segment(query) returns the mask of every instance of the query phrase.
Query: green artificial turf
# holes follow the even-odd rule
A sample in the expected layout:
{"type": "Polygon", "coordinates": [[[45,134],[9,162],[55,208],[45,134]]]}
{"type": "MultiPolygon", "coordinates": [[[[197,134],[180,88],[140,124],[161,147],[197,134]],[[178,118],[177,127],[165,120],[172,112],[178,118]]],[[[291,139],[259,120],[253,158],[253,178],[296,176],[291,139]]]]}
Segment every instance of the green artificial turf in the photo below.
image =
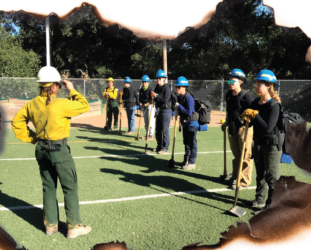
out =
{"type": "MultiPolygon", "coordinates": [[[[82,222],[92,227],[92,232],[88,235],[71,240],[66,239],[66,230],[49,237],[44,234],[44,228],[42,220],[42,208],[35,208],[23,210],[0,211],[0,223],[22,244],[28,249],[89,249],[96,244],[118,240],[125,241],[132,250],[145,249],[180,249],[186,245],[201,241],[205,244],[213,244],[217,243],[221,233],[237,221],[247,221],[252,215],[252,210],[245,207],[242,202],[254,199],[255,190],[240,190],[238,205],[248,213],[239,219],[225,213],[232,205],[234,201],[234,191],[211,193],[200,193],[126,201],[114,201],[107,203],[80,205],[82,222]]],[[[196,169],[191,171],[184,171],[179,167],[168,169],[166,164],[172,155],[161,155],[147,156],[139,153],[144,152],[145,142],[133,140],[135,136],[121,136],[116,132],[103,132],[97,128],[85,129],[72,129],[68,144],[70,145],[73,157],[108,156],[118,155],[114,157],[100,157],[75,159],[79,183],[79,193],[80,201],[92,201],[196,190],[223,188],[228,187],[220,182],[219,177],[223,170],[223,154],[214,151],[223,151],[223,134],[218,127],[210,127],[207,132],[198,132],[198,152],[214,152],[214,153],[199,153],[196,164],[196,169]]],[[[0,161],[0,207],[30,206],[42,204],[42,186],[36,159],[16,161],[0,161]]],[[[13,132],[8,130],[5,147],[5,152],[1,155],[0,159],[19,158],[34,158],[34,145],[22,143],[14,137],[13,132]]],[[[302,173],[296,165],[280,164],[280,175],[295,176],[296,180],[311,183],[310,178],[302,173]]],[[[182,143],[182,134],[177,132],[175,152],[175,162],[181,162],[183,158],[184,147],[182,143]]],[[[227,153],[228,170],[231,170],[232,153],[227,153]]],[[[65,221],[64,207],[60,207],[60,221],[65,221]]],[[[62,191],[58,187],[58,202],[63,203],[62,191]]],[[[156,141],[150,141],[148,147],[149,151],[156,146],[156,141]]],[[[253,172],[251,187],[255,185],[255,168],[253,172]]],[[[171,138],[170,151],[172,146],[173,129],[170,129],[171,138]]],[[[226,150],[230,150],[228,141],[226,150]]],[[[140,134],[146,133],[142,129],[140,134]]]]}

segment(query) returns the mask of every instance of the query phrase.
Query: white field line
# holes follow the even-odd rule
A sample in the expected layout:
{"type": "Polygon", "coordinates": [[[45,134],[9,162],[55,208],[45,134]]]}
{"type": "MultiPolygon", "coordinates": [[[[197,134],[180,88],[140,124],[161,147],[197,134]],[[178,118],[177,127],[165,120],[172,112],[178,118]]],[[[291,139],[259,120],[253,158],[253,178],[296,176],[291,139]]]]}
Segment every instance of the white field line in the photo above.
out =
{"type": "MultiPolygon", "coordinates": [[[[72,157],[75,159],[82,159],[95,158],[99,158],[118,157],[125,157],[144,156],[160,156],[160,155],[155,153],[151,154],[146,154],[143,152],[138,154],[120,155],[110,155],[92,156],[86,156],[72,157]]],[[[0,161],[23,161],[32,160],[36,160],[36,158],[8,158],[6,159],[0,159],[0,161]]],[[[223,151],[209,151],[207,152],[198,152],[198,154],[208,154],[219,153],[223,153],[223,151]]],[[[177,154],[184,154],[184,152],[177,152],[179,153],[174,153],[174,155],[177,154]]],[[[172,154],[168,152],[168,153],[161,155],[170,155],[172,154]]],[[[228,152],[232,152],[230,151],[225,151],[228,152]]]]}
{"type": "MultiPolygon", "coordinates": [[[[159,194],[140,196],[133,197],[129,197],[114,199],[101,200],[89,201],[83,201],[78,203],[81,205],[86,205],[104,203],[117,202],[124,201],[128,201],[144,199],[154,198],[172,196],[183,195],[188,194],[209,193],[225,192],[230,191],[234,191],[234,190],[226,188],[221,188],[219,189],[200,190],[192,191],[179,192],[169,193],[159,194]]],[[[43,208],[43,207],[42,203],[41,205],[20,206],[10,207],[2,207],[1,206],[0,211],[5,211],[12,210],[10,211],[16,210],[20,210],[38,208],[43,208]]],[[[248,187],[241,189],[243,190],[247,190],[256,189],[256,186],[250,186],[252,187],[248,187]]],[[[63,208],[64,204],[65,203],[60,203],[58,205],[63,208]]]]}

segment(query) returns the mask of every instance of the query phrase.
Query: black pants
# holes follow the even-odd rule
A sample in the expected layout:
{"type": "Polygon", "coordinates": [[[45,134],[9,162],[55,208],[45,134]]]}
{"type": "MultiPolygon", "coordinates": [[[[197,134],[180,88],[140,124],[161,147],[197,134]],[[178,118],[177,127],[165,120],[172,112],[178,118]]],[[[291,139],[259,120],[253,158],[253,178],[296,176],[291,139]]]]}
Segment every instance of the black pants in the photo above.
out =
{"type": "Polygon", "coordinates": [[[279,168],[280,160],[282,155],[282,151],[278,151],[277,146],[271,145],[263,145],[259,146],[255,143],[254,147],[255,151],[254,158],[257,176],[256,177],[257,188],[256,189],[256,200],[260,203],[265,203],[265,200],[267,192],[267,188],[269,188],[268,193],[268,197],[266,201],[266,207],[270,207],[272,202],[271,198],[273,194],[274,189],[272,185],[279,177],[279,168]]]}
{"type": "Polygon", "coordinates": [[[170,109],[166,109],[164,110],[160,110],[159,114],[157,115],[156,122],[156,129],[157,151],[163,151],[168,152],[169,145],[170,143],[170,139],[169,130],[170,122],[172,114],[172,110],[170,109]]]}
{"type": "Polygon", "coordinates": [[[196,139],[198,127],[187,126],[183,126],[183,143],[185,146],[185,158],[187,158],[189,164],[195,164],[195,163],[197,156],[197,141],[196,139]]]}

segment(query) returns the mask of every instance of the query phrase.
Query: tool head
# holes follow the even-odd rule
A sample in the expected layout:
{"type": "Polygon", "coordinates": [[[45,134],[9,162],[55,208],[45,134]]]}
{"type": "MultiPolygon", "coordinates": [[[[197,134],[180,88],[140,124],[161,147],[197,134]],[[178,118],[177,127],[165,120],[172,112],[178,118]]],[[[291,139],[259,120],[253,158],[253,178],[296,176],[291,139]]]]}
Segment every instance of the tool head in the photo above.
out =
{"type": "Polygon", "coordinates": [[[174,159],[170,159],[168,163],[168,166],[166,167],[170,168],[174,168],[175,164],[175,163],[174,159]]]}
{"type": "Polygon", "coordinates": [[[241,208],[237,206],[233,206],[228,212],[231,214],[236,215],[234,216],[240,217],[246,214],[246,211],[245,211],[241,208]]]}
{"type": "Polygon", "coordinates": [[[138,135],[135,139],[135,140],[139,141],[139,137],[138,135]]]}

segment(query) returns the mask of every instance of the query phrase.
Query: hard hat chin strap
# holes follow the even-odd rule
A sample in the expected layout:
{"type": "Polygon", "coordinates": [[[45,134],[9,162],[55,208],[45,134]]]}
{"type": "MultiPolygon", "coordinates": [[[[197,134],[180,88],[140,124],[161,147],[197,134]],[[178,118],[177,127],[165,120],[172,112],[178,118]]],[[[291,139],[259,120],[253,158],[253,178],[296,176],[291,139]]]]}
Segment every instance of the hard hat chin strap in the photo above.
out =
{"type": "Polygon", "coordinates": [[[55,83],[53,82],[40,82],[39,85],[41,87],[49,87],[53,85],[55,83]]]}

